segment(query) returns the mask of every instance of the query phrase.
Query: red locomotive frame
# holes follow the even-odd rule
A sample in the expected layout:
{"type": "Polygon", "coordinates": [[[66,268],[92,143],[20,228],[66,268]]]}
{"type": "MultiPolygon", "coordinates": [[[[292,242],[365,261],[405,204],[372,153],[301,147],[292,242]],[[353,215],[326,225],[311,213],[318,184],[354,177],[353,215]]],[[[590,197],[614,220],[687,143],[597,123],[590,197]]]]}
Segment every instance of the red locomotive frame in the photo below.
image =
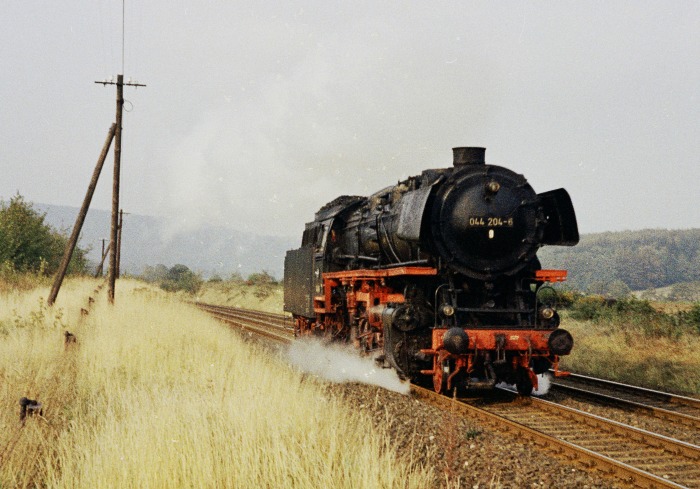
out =
{"type": "MultiPolygon", "coordinates": [[[[316,316],[315,320],[301,316],[295,315],[295,335],[302,336],[314,334],[332,338],[343,338],[362,352],[382,351],[384,343],[382,313],[388,304],[400,304],[406,301],[406,297],[386,284],[388,278],[403,276],[437,276],[437,268],[405,266],[378,270],[363,269],[322,273],[324,295],[313,296],[313,309],[316,316]],[[338,312],[342,311],[348,318],[357,318],[357,323],[350,328],[338,312]],[[344,301],[336,301],[334,291],[342,287],[344,301]]],[[[430,348],[422,349],[421,353],[433,357],[433,366],[432,370],[421,370],[420,374],[432,376],[435,392],[453,389],[453,379],[460,373],[469,374],[474,369],[474,360],[478,352],[488,351],[498,356],[510,353],[513,369],[521,367],[528,371],[534,390],[538,387],[537,377],[530,367],[533,357],[545,357],[551,359],[555,376],[566,376],[570,373],[559,370],[559,357],[550,352],[548,341],[553,329],[519,329],[492,327],[483,327],[478,329],[462,328],[469,338],[470,354],[452,354],[444,348],[443,339],[448,329],[436,326],[432,331],[432,343],[430,348]]],[[[562,282],[566,280],[567,270],[536,270],[534,280],[540,282],[562,282]]]]}

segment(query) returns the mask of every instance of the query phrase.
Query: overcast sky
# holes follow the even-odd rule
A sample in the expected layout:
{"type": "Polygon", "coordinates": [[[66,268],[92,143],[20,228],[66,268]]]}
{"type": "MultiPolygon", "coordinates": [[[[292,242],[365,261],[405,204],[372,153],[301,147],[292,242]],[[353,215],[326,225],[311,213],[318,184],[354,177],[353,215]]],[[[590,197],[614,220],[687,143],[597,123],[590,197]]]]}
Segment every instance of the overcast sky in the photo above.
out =
{"type": "MultiPolygon", "coordinates": [[[[126,88],[122,160],[122,206],[127,212],[172,217],[182,226],[219,225],[266,234],[299,235],[318,207],[341,194],[367,195],[427,168],[450,166],[454,146],[485,146],[487,163],[503,165],[525,175],[538,193],[565,186],[572,196],[582,233],[631,229],[700,227],[700,1],[405,2],[274,2],[126,0],[124,77],[149,85],[145,88],[126,88]]],[[[6,200],[18,192],[34,203],[80,206],[115,111],[115,88],[93,83],[122,72],[122,2],[118,0],[30,1],[4,2],[0,19],[0,198],[6,200]]],[[[111,152],[92,206],[111,209],[111,152]]]]}

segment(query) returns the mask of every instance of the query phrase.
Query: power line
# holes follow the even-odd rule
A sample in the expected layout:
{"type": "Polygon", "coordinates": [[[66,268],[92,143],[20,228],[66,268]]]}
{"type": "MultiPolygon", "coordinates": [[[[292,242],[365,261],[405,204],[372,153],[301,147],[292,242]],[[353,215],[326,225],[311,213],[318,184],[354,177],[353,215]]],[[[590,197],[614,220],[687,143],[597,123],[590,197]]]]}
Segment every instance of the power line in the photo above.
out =
{"type": "Polygon", "coordinates": [[[119,204],[120,184],[122,116],[124,102],[123,91],[124,86],[141,87],[147,86],[130,79],[124,84],[125,48],[125,0],[122,0],[122,70],[115,82],[111,76],[109,81],[95,81],[95,83],[106,85],[116,85],[117,90],[116,103],[116,130],[114,136],[114,164],[110,242],[109,251],[110,249],[109,273],[108,277],[109,287],[108,299],[110,303],[114,303],[116,277],[119,273],[119,257],[121,241],[121,220],[124,216],[120,214],[119,204]]]}
{"type": "Polygon", "coordinates": [[[121,73],[125,73],[124,69],[125,49],[125,0],[122,0],[122,68],[121,73]]]}

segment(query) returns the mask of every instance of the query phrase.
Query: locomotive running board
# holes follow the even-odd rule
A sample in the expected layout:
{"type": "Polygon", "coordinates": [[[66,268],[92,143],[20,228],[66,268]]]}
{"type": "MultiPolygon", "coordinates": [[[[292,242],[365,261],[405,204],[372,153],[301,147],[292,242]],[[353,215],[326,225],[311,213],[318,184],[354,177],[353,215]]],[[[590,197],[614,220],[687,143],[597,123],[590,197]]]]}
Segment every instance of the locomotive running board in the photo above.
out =
{"type": "Polygon", "coordinates": [[[400,267],[374,270],[372,269],[365,269],[331,272],[323,273],[323,279],[346,279],[369,278],[382,278],[406,275],[417,275],[426,276],[437,275],[438,272],[436,268],[430,267],[402,266],[400,267]]]}

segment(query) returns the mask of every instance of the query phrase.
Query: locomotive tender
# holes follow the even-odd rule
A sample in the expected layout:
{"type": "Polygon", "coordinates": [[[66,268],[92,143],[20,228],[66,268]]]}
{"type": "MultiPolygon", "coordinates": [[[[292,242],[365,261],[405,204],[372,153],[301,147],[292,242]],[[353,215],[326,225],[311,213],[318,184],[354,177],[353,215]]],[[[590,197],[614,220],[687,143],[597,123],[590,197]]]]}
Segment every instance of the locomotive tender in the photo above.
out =
{"type": "Polygon", "coordinates": [[[535,253],[543,245],[573,246],[580,240],[574,209],[567,191],[563,188],[537,194],[523,176],[503,167],[484,163],[485,148],[462,147],[453,149],[453,168],[430,169],[368,197],[341,196],[321,208],[306,226],[300,248],[288,251],[285,258],[284,294],[285,310],[293,315],[296,336],[315,335],[350,343],[363,352],[373,355],[382,366],[396,369],[403,378],[430,379],[436,392],[459,388],[490,388],[501,382],[515,384],[520,393],[528,396],[537,385],[537,375],[553,367],[557,373],[559,356],[570,353],[574,338],[559,326],[555,292],[547,283],[566,279],[565,270],[542,270],[535,253]]]}

